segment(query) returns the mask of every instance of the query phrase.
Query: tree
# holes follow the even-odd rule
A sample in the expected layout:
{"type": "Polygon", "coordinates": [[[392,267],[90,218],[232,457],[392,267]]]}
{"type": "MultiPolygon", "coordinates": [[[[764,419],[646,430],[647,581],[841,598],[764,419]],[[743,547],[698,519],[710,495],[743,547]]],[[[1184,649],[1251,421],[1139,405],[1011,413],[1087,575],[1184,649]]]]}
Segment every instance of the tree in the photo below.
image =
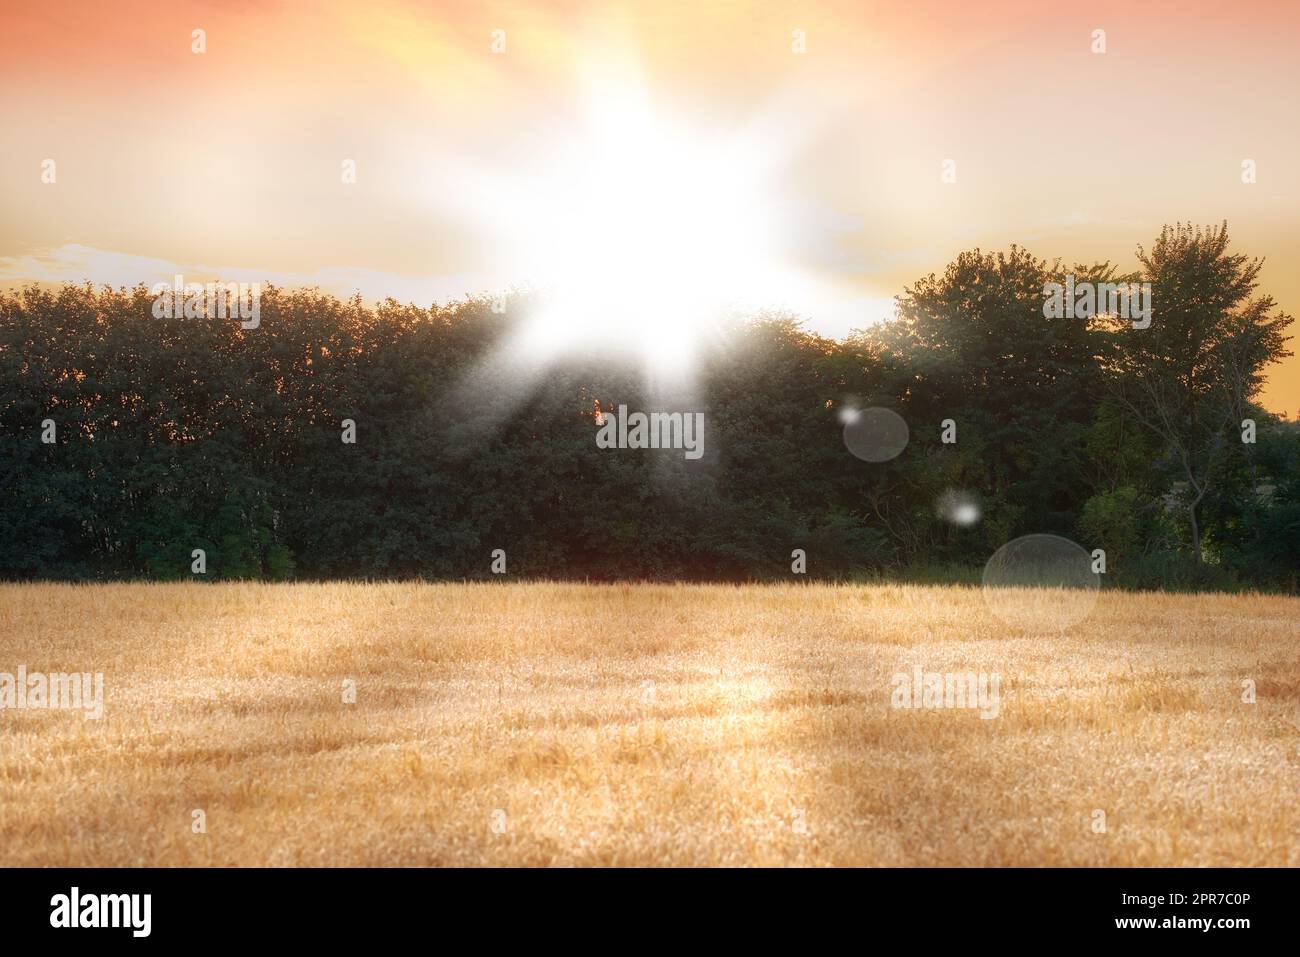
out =
{"type": "MultiPolygon", "coordinates": [[[[860,334],[850,344],[886,372],[878,390],[896,400],[914,435],[907,453],[916,471],[902,481],[915,488],[927,488],[939,473],[985,500],[982,551],[1024,531],[1070,533],[1084,492],[1082,442],[1101,388],[1098,355],[1103,340],[1084,316],[1045,316],[1044,286],[1060,269],[1014,245],[1008,252],[984,253],[977,249],[961,253],[940,276],[931,274],[910,285],[898,299],[897,318],[860,334]],[[959,431],[956,445],[940,445],[940,424],[951,418],[959,431]]],[[[914,503],[905,517],[895,508],[891,523],[908,530],[914,548],[931,548],[919,534],[922,519],[933,523],[934,499],[914,503]]]]}
{"type": "Polygon", "coordinates": [[[1203,564],[1203,531],[1198,510],[1210,489],[1225,480],[1234,459],[1244,455],[1239,433],[1244,412],[1265,381],[1264,367],[1288,355],[1284,330],[1292,317],[1276,311],[1272,296],[1254,297],[1263,261],[1228,252],[1229,238],[1226,222],[1219,227],[1166,226],[1149,252],[1139,247],[1143,281],[1151,283],[1153,319],[1149,329],[1135,329],[1122,319],[1109,320],[1118,347],[1113,354],[1111,384],[1122,406],[1157,436],[1184,486],[1180,493],[1188,523],[1193,554],[1197,565],[1203,564]]]}

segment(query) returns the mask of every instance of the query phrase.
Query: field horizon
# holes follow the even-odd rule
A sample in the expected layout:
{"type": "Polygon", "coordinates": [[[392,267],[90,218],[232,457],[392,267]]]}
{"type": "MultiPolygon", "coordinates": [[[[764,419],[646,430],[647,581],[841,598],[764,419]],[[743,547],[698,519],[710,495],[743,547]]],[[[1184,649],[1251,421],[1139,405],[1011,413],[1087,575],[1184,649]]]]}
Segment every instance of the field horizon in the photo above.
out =
{"type": "Polygon", "coordinates": [[[1284,596],[1100,591],[1065,632],[1008,625],[1005,593],[960,586],[479,583],[230,584],[0,585],[0,673],[102,673],[103,718],[42,707],[0,709],[6,746],[0,754],[0,863],[9,866],[563,865],[1292,866],[1299,865],[1300,665],[1295,655],[1300,599],[1284,596]],[[948,706],[899,699],[915,675],[987,677],[993,699],[948,706]]]}

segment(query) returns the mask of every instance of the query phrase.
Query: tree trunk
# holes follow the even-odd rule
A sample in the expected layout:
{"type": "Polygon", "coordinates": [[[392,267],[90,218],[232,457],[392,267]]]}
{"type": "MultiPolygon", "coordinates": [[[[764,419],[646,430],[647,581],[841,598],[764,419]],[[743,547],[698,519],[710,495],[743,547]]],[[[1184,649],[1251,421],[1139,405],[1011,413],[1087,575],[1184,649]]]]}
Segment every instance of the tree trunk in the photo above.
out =
{"type": "Polygon", "coordinates": [[[1189,507],[1189,514],[1193,548],[1197,567],[1203,565],[1201,543],[1199,529],[1196,512],[1197,503],[1192,503],[1189,507]]]}

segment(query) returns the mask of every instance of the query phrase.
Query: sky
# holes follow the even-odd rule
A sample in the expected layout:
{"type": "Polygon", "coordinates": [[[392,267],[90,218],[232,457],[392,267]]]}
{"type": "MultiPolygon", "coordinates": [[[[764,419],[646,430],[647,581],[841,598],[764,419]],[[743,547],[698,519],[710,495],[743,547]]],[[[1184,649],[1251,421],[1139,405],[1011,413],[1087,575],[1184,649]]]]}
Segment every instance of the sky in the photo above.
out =
{"type": "MultiPolygon", "coordinates": [[[[891,298],[965,249],[1020,246],[1065,263],[1109,260],[1128,270],[1166,222],[1229,223],[1235,250],[1265,258],[1261,288],[1291,314],[1300,313],[1300,146],[1298,2],[863,2],[404,2],[45,2],[0,7],[0,283],[83,281],[133,286],[172,279],[264,281],[429,304],[549,279],[562,259],[598,255],[612,286],[672,285],[698,261],[736,287],[709,291],[798,312],[813,330],[836,337],[888,315],[891,298]],[[665,226],[681,226],[674,202],[688,200],[730,226],[686,223],[684,244],[660,250],[653,230],[629,244],[623,222],[658,210],[665,226]],[[712,250],[733,246],[746,254],[715,265],[712,250]],[[681,179],[656,183],[654,170],[676,166],[681,179]],[[1243,161],[1254,161],[1255,182],[1243,183],[1243,161]],[[622,179],[604,181],[613,156],[622,179]]],[[[1294,416],[1300,411],[1300,356],[1272,368],[1263,404],[1294,416]]]]}

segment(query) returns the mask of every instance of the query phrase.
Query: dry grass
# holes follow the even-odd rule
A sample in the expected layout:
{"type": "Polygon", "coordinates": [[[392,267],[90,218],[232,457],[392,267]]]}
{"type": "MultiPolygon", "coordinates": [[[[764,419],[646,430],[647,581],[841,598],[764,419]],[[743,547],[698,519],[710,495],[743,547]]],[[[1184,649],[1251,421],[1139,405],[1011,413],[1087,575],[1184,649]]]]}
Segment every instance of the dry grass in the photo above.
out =
{"type": "Polygon", "coordinates": [[[1300,865],[1300,600],[1270,597],[1103,594],[1093,614],[1063,637],[1014,632],[989,614],[978,590],[922,587],[465,585],[198,585],[0,586],[0,671],[103,671],[107,713],[97,722],[68,711],[0,710],[0,865],[643,865],[1300,865]],[[919,664],[927,670],[1000,673],[1001,715],[890,709],[891,676],[919,664]],[[191,810],[206,811],[207,833],[191,833],[191,810]],[[1258,703],[1242,703],[1242,679],[1256,681],[1258,703]],[[1093,809],[1107,812],[1107,834],[1092,833],[1093,809]],[[342,703],[343,680],[357,681],[357,703],[342,703]],[[491,828],[496,809],[506,812],[503,834],[491,828]]]}

